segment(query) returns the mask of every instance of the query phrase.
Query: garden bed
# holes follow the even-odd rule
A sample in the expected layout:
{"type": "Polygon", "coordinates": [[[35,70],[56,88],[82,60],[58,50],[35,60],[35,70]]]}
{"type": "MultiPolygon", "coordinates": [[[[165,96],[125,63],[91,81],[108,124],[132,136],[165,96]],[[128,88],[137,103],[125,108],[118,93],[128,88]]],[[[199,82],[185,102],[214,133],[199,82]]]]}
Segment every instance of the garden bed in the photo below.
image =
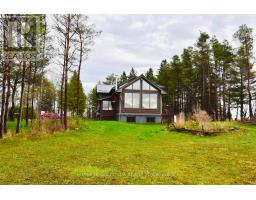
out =
{"type": "Polygon", "coordinates": [[[188,134],[203,136],[214,136],[224,134],[230,133],[234,131],[240,130],[239,128],[235,127],[231,127],[225,130],[211,130],[211,131],[191,129],[185,128],[176,128],[173,124],[173,128],[170,130],[173,130],[177,132],[190,133],[188,134]]]}

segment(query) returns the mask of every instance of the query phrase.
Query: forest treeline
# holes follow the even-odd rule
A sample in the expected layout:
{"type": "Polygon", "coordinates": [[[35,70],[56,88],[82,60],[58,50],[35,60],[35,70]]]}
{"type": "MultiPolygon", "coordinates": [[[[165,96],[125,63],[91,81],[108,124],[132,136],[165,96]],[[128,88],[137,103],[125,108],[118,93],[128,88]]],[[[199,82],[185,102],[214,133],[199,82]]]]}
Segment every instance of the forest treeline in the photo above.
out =
{"type": "MultiPolygon", "coordinates": [[[[249,117],[250,119],[256,116],[256,107],[255,103],[256,98],[255,87],[255,69],[253,68],[255,60],[254,55],[254,37],[253,29],[245,25],[241,25],[233,35],[233,39],[238,44],[235,48],[228,40],[221,41],[215,36],[211,36],[205,32],[201,32],[194,45],[184,49],[181,55],[173,55],[170,61],[163,59],[159,68],[154,74],[152,67],[144,74],[147,78],[165,87],[167,94],[163,98],[164,105],[171,105],[175,115],[184,112],[187,117],[193,115],[193,110],[198,109],[204,110],[215,120],[235,119],[249,117]]],[[[119,76],[119,84],[137,75],[133,67],[127,76],[125,71],[119,76]]],[[[113,74],[107,77],[104,83],[109,84],[114,83],[115,78],[113,74]]],[[[95,89],[91,93],[92,97],[95,89]]]]}
{"type": "Polygon", "coordinates": [[[101,33],[96,30],[94,25],[89,23],[88,16],[77,14],[51,15],[32,15],[6,14],[0,16],[0,23],[1,27],[0,31],[1,51],[0,56],[1,60],[0,65],[0,112],[1,116],[0,121],[0,138],[6,136],[8,132],[8,121],[16,121],[16,133],[20,133],[21,125],[21,120],[25,118],[25,126],[33,125],[33,118],[41,115],[41,111],[50,112],[58,112],[61,119],[60,121],[64,130],[68,128],[68,123],[67,118],[68,114],[74,116],[83,115],[86,105],[86,98],[80,78],[82,65],[91,49],[95,37],[101,33]],[[49,75],[54,78],[49,80],[49,75]]]}

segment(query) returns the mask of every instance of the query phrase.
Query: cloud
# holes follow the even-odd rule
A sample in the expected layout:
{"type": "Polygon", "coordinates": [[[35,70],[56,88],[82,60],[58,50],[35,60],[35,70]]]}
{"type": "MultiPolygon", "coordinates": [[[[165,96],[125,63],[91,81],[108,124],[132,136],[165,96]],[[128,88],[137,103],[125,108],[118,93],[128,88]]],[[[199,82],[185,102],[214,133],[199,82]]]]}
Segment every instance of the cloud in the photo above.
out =
{"type": "Polygon", "coordinates": [[[215,35],[221,40],[228,39],[234,45],[238,45],[233,39],[233,35],[240,25],[245,23],[252,27],[256,26],[255,15],[90,15],[89,20],[95,24],[96,28],[103,31],[100,37],[95,39],[95,45],[87,60],[84,64],[81,76],[87,92],[100,80],[104,80],[107,75],[111,73],[119,74],[123,71],[129,72],[130,68],[133,67],[140,73],[144,73],[150,66],[156,71],[160,64],[161,60],[166,59],[170,60],[174,54],[180,55],[184,48],[194,45],[201,31],[205,31],[211,36],[215,35]]]}

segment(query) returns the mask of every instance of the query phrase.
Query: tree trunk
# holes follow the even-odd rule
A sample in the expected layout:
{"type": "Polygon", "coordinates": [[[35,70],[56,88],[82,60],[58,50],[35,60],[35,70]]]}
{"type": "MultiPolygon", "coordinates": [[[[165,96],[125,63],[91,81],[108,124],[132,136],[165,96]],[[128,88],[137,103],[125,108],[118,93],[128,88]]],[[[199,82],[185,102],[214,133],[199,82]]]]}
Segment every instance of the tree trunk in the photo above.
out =
{"type": "MultiPolygon", "coordinates": [[[[65,71],[66,61],[65,52],[64,55],[63,63],[62,76],[61,81],[60,96],[60,102],[59,100],[60,105],[59,108],[60,106],[60,111],[61,123],[64,124],[63,111],[63,102],[64,104],[63,99],[64,87],[65,71]]],[[[65,38],[65,40],[65,48],[66,50],[66,46],[67,42],[65,38]]]]}
{"type": "Polygon", "coordinates": [[[26,105],[26,116],[25,114],[26,127],[28,127],[29,113],[29,100],[30,90],[30,86],[28,82],[27,88],[27,92],[26,105]]]}
{"type": "Polygon", "coordinates": [[[11,66],[12,65],[11,61],[8,65],[7,74],[7,88],[6,97],[5,106],[4,121],[4,134],[7,134],[7,130],[8,124],[7,126],[8,118],[9,109],[8,111],[9,104],[10,92],[10,88],[11,80],[10,82],[11,76],[10,78],[11,74],[11,66]]]}
{"type": "Polygon", "coordinates": [[[79,113],[79,104],[80,92],[79,88],[80,80],[80,74],[82,61],[83,55],[83,49],[82,36],[83,35],[79,34],[80,48],[80,54],[79,61],[78,70],[77,85],[77,103],[76,101],[77,106],[76,106],[77,108],[76,115],[80,114],[79,113]]]}
{"type": "MultiPolygon", "coordinates": [[[[253,116],[252,103],[252,98],[250,88],[250,83],[248,83],[248,87],[247,85],[248,89],[248,97],[249,111],[249,116],[251,120],[253,116]]],[[[249,79],[248,81],[249,82],[249,79]]]]}
{"type": "Polygon", "coordinates": [[[68,68],[66,65],[65,71],[64,86],[64,109],[63,107],[64,111],[64,127],[66,131],[68,125],[67,124],[67,84],[68,76],[67,78],[68,74],[68,68]]]}
{"type": "Polygon", "coordinates": [[[16,130],[16,134],[20,133],[20,126],[22,113],[23,97],[24,90],[25,84],[25,79],[26,65],[26,61],[23,61],[22,76],[21,89],[20,100],[18,113],[17,120],[16,130]]]}
{"type": "Polygon", "coordinates": [[[16,76],[14,80],[12,91],[11,99],[12,103],[9,116],[10,116],[10,120],[13,121],[14,121],[14,115],[15,101],[15,96],[17,89],[18,80],[18,76],[16,76]]]}
{"type": "Polygon", "coordinates": [[[212,90],[211,85],[212,87],[211,72],[211,67],[209,61],[208,64],[208,107],[207,105],[208,109],[208,113],[212,118],[212,113],[213,115],[212,110],[212,90]]]}
{"type": "Polygon", "coordinates": [[[60,103],[59,101],[60,105],[60,113],[61,121],[64,125],[63,116],[63,93],[64,83],[65,69],[65,61],[64,59],[63,69],[61,81],[60,96],[60,103]]]}
{"type": "Polygon", "coordinates": [[[228,91],[228,118],[230,122],[232,118],[231,109],[231,99],[230,88],[228,91]]]}
{"type": "Polygon", "coordinates": [[[29,71],[28,82],[27,87],[27,91],[26,106],[26,127],[28,127],[29,113],[29,102],[30,88],[31,73],[31,69],[32,67],[30,62],[29,71]]]}
{"type": "Polygon", "coordinates": [[[71,18],[70,14],[68,15],[67,24],[66,41],[65,56],[65,69],[64,90],[64,127],[66,131],[68,127],[67,120],[67,95],[68,79],[68,66],[69,56],[70,40],[70,30],[71,22],[71,18]]]}
{"type": "Polygon", "coordinates": [[[240,67],[240,118],[242,119],[244,116],[244,101],[243,86],[243,79],[242,70],[240,67]]]}
{"type": "Polygon", "coordinates": [[[31,127],[33,125],[33,121],[34,109],[34,92],[35,88],[34,90],[35,84],[35,79],[37,71],[36,62],[35,65],[35,69],[32,81],[32,85],[31,96],[31,113],[32,111],[31,116],[32,116],[31,119],[31,127]]]}
{"type": "Polygon", "coordinates": [[[6,73],[7,65],[5,62],[3,68],[3,73],[2,88],[2,94],[1,107],[1,111],[0,126],[0,137],[3,138],[4,136],[4,120],[5,108],[6,92],[6,85],[7,77],[6,73]]]}
{"type": "Polygon", "coordinates": [[[251,54],[248,51],[248,47],[246,44],[245,49],[246,53],[247,69],[247,85],[248,97],[249,111],[249,115],[250,119],[253,117],[252,102],[251,90],[250,81],[251,75],[250,77],[251,73],[250,58],[249,54],[251,54]]]}

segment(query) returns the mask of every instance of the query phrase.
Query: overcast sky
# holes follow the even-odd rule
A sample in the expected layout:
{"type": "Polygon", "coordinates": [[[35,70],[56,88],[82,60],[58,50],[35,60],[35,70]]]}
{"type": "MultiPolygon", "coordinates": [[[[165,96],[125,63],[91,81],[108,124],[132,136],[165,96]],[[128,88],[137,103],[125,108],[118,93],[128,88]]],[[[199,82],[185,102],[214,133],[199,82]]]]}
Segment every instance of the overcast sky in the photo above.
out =
{"type": "Polygon", "coordinates": [[[199,35],[200,31],[204,31],[211,35],[216,35],[220,40],[227,39],[236,45],[232,38],[233,34],[241,24],[246,24],[256,29],[256,15],[89,15],[90,22],[95,24],[97,30],[102,30],[102,34],[95,40],[95,44],[92,51],[89,55],[88,59],[84,64],[81,75],[81,79],[87,92],[100,80],[104,80],[107,75],[113,73],[120,75],[125,70],[128,74],[132,66],[139,74],[144,73],[150,66],[156,71],[159,67],[161,60],[166,59],[169,61],[174,54],[181,54],[183,49],[194,44],[199,35]]]}

